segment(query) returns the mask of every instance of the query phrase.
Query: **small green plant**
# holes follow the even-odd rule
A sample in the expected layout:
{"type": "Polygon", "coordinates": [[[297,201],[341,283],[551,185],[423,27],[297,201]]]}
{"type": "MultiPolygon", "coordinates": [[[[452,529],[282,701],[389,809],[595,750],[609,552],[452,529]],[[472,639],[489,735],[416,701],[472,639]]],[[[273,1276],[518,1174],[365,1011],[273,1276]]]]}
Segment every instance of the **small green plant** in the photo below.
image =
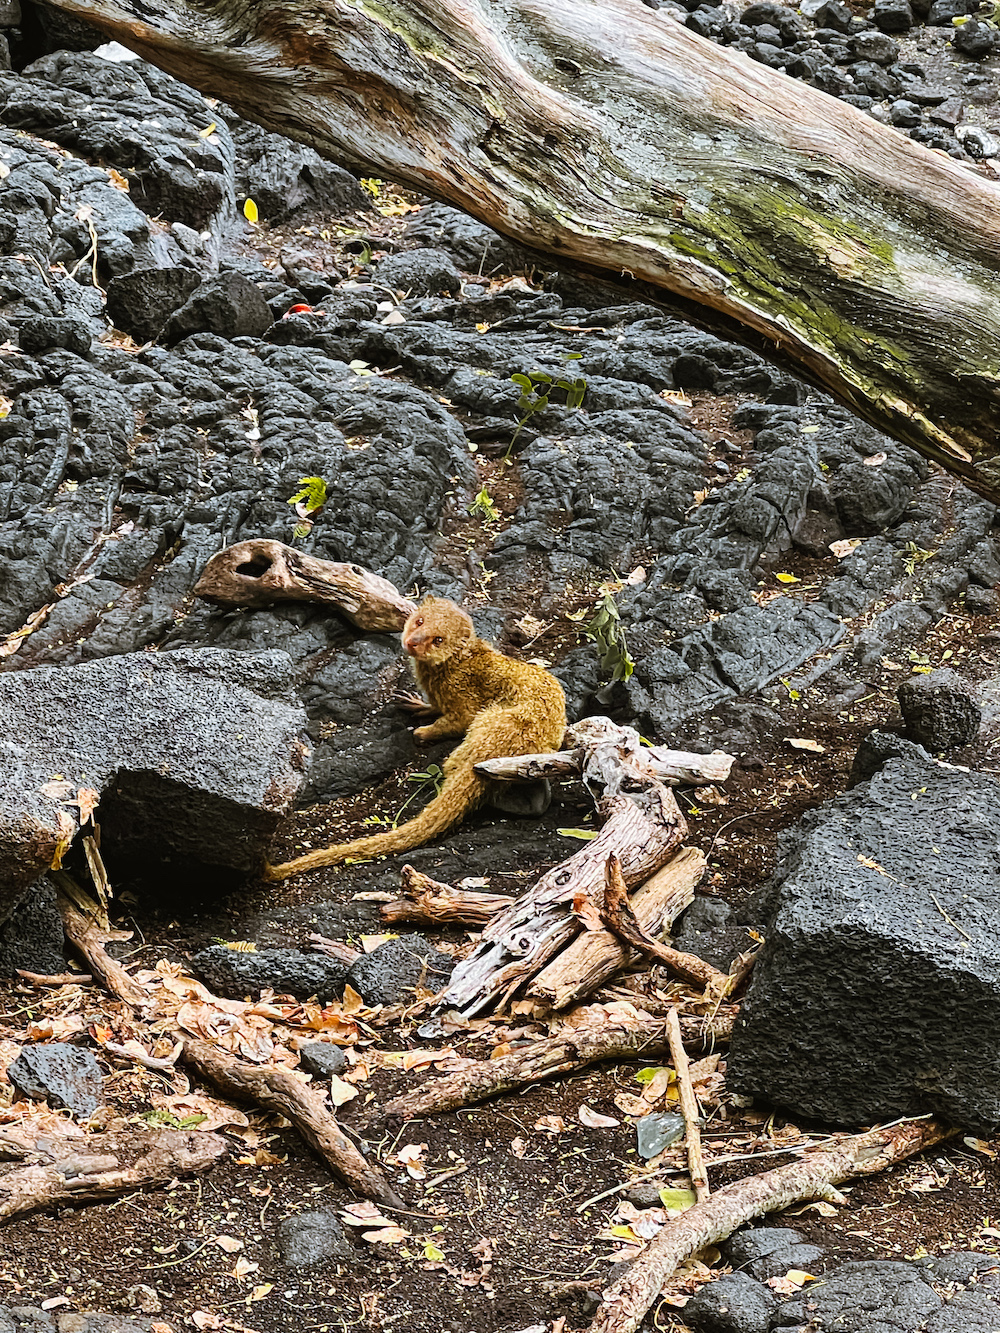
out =
{"type": "Polygon", "coordinates": [[[905,546],[904,561],[904,568],[908,577],[913,577],[918,565],[927,561],[932,558],[936,552],[917,547],[914,541],[908,541],[905,546]]]}
{"type": "Polygon", "coordinates": [[[326,482],[322,477],[314,476],[300,478],[299,489],[290,498],[287,503],[294,508],[299,520],[293,529],[292,540],[306,537],[310,533],[315,519],[327,501],[328,496],[326,482]]]}
{"type": "Polygon", "coordinates": [[[489,492],[485,482],[468,511],[471,516],[481,516],[486,523],[498,521],[501,516],[492,497],[489,492]]]}
{"type": "MultiPolygon", "coordinates": [[[[523,428],[532,415],[549,407],[551,392],[555,387],[566,393],[566,406],[577,409],[582,404],[587,388],[586,380],[580,377],[571,380],[565,377],[556,379],[546,372],[534,370],[526,374],[516,373],[511,376],[511,380],[521,391],[517,406],[520,415],[507,452],[507,458],[523,428]]],[[[569,361],[581,359],[581,353],[566,353],[563,360],[569,361]]]]}
{"type": "Polygon", "coordinates": [[[611,672],[611,682],[626,680],[633,674],[635,664],[629,651],[613,589],[605,585],[602,598],[597,604],[593,618],[583,626],[584,633],[597,644],[602,670],[611,672]]]}

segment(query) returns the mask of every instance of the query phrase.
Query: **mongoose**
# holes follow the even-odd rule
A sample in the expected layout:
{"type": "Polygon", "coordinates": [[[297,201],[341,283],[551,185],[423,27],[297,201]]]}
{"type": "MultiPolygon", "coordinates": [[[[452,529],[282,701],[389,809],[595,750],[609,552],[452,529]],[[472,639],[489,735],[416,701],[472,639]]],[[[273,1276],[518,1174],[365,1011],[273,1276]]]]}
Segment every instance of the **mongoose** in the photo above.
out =
{"type": "Polygon", "coordinates": [[[440,715],[432,723],[415,728],[414,737],[422,742],[464,734],[464,739],[444,761],[442,789],[418,816],[393,830],[316,850],[280,865],[266,867],[265,878],[275,880],[350,858],[367,858],[415,848],[446,832],[482,803],[493,785],[474,772],[474,764],[486,759],[559,749],[566,726],[565,701],[561,685],[544,669],[506,657],[477,637],[470,617],[450,600],[427,596],[405,623],[400,639],[430,706],[421,711],[440,715]]]}

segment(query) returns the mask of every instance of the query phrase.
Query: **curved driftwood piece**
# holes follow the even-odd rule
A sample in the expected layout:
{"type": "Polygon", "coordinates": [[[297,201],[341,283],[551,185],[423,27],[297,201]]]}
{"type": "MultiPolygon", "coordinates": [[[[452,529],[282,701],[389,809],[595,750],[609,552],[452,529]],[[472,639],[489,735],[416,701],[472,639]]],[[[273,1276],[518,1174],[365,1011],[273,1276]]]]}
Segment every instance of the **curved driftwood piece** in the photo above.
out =
{"type": "Polygon", "coordinates": [[[231,546],[211,557],[193,590],[197,596],[223,606],[264,607],[283,600],[295,600],[333,606],[365,632],[399,631],[415,607],[391,582],[355,564],[319,560],[274,540],[254,539],[231,546]]]}
{"type": "Polygon", "coordinates": [[[995,184],[808,85],[695,35],[671,12],[621,0],[309,0],[52,0],[56,7],[98,25],[141,55],[270,129],[300,140],[365,176],[385,176],[465,209],[496,229],[548,255],[631,283],[631,299],[671,294],[674,308],[793,367],[879,428],[942,464],[996,503],[1000,500],[1000,193],[995,184]]]}
{"type": "MultiPolygon", "coordinates": [[[[614,726],[607,718],[594,716],[566,729],[565,740],[566,750],[552,753],[496,758],[476,765],[477,772],[494,780],[508,782],[577,776],[581,773],[587,754],[586,743],[589,738],[614,726]]],[[[638,774],[670,786],[694,784],[723,783],[729,778],[735,757],[721,752],[702,754],[673,750],[660,746],[633,747],[632,738],[638,735],[632,728],[620,726],[617,730],[629,748],[629,762],[638,774]]]]}
{"type": "Polygon", "coordinates": [[[288,1119],[309,1145],[345,1183],[358,1193],[387,1206],[399,1208],[405,1206],[377,1167],[368,1163],[355,1146],[343,1133],[328,1110],[318,1089],[300,1081],[288,1070],[275,1065],[259,1066],[242,1061],[207,1042],[186,1039],[181,1059],[228,1096],[253,1103],[288,1119]]]}
{"type": "MultiPolygon", "coordinates": [[[[583,931],[532,979],[525,992],[526,998],[536,1000],[546,1009],[563,1009],[579,1001],[616,973],[628,966],[636,955],[610,930],[583,931]]],[[[654,938],[668,932],[673,922],[692,902],[695,889],[705,873],[706,861],[702,851],[686,846],[632,895],[631,904],[643,933],[654,938]]]]}
{"type": "Polygon", "coordinates": [[[678,950],[648,938],[642,930],[629,900],[618,857],[613,852],[608,858],[605,870],[604,905],[600,913],[602,920],[623,942],[646,956],[652,961],[665,967],[690,985],[712,992],[720,999],[727,993],[730,977],[695,955],[678,950]]]}
{"type": "Polygon", "coordinates": [[[598,812],[605,821],[599,833],[584,848],[549,871],[520,899],[486,923],[478,947],[457,966],[440,1003],[470,1015],[509,995],[533,975],[580,930],[573,908],[574,901],[597,903],[603,895],[607,860],[612,853],[617,855],[626,887],[640,885],[670,860],[688,831],[671,791],[636,762],[636,752],[641,750],[639,734],[602,719],[593,719],[584,741],[586,756],[580,776],[597,799],[598,812]]]}
{"type": "Polygon", "coordinates": [[[506,895],[463,890],[429,877],[405,864],[401,872],[401,897],[382,904],[380,914],[385,921],[391,924],[405,921],[428,922],[435,924],[463,924],[480,927],[502,910],[511,906],[515,900],[506,895]]]}
{"type": "MultiPolygon", "coordinates": [[[[557,1035],[538,1041],[493,1060],[481,1061],[456,1072],[431,1079],[416,1089],[394,1099],[384,1107],[386,1115],[414,1116],[435,1114],[467,1106],[536,1081],[554,1078],[604,1059],[653,1058],[670,1052],[665,1019],[633,1016],[617,1018],[601,1005],[583,1022],[563,1027],[557,1035]]],[[[723,1006],[710,1017],[682,1015],[680,1021],[684,1044],[696,1050],[704,1050],[729,1039],[736,1013],[735,1006],[723,1006]]]]}
{"type": "Polygon", "coordinates": [[[835,1186],[856,1176],[875,1174],[960,1132],[932,1120],[910,1120],[843,1139],[831,1148],[812,1151],[793,1163],[725,1186],[666,1225],[653,1239],[627,1272],[608,1290],[588,1333],[634,1333],[667,1279],[684,1259],[728,1237],[742,1224],[758,1216],[789,1207],[794,1203],[820,1198],[837,1197],[835,1186]]]}
{"type": "Polygon", "coordinates": [[[7,1220],[40,1209],[102,1201],[143,1189],[165,1185],[174,1178],[204,1173],[228,1153],[228,1145],[219,1134],[165,1129],[121,1129],[104,1134],[84,1135],[73,1125],[62,1137],[48,1124],[43,1135],[31,1136],[31,1125],[13,1125],[0,1132],[0,1149],[6,1156],[8,1149],[20,1156],[32,1156],[33,1162],[0,1174],[0,1220],[7,1220]]]}

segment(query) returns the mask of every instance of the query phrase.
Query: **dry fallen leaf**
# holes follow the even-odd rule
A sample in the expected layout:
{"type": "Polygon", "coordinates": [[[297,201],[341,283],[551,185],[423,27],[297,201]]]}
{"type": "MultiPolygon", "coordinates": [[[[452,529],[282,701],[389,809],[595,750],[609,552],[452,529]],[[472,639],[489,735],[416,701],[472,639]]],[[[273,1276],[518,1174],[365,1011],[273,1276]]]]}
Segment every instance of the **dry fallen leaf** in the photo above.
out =
{"type": "Polygon", "coordinates": [[[225,1235],[219,1235],[214,1238],[214,1243],[225,1252],[231,1254],[236,1253],[243,1248],[243,1242],[237,1238],[225,1235]]]}
{"type": "Polygon", "coordinates": [[[786,742],[792,747],[798,750],[821,754],[826,752],[825,747],[817,741],[806,738],[795,738],[787,737],[786,742]]]}
{"type": "Polygon", "coordinates": [[[621,1122],[614,1118],[595,1111],[586,1104],[581,1104],[578,1114],[582,1124],[589,1128],[609,1128],[618,1126],[621,1122]]]}
{"type": "Polygon", "coordinates": [[[568,1127],[566,1123],[562,1117],[557,1115],[543,1115],[537,1119],[533,1127],[536,1130],[553,1134],[558,1134],[564,1132],[568,1127]]]}

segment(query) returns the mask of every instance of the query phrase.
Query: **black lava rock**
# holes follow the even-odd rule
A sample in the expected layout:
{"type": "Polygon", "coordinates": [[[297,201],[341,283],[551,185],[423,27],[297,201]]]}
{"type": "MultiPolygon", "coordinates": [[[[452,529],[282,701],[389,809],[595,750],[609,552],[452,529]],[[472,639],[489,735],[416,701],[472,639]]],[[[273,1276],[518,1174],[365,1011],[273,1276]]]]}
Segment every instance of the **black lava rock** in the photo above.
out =
{"type": "Polygon", "coordinates": [[[114,326],[142,344],[157,337],[167,320],[184,306],[188,299],[201,283],[201,275],[192,268],[172,266],[164,268],[142,268],[113,279],[108,284],[106,310],[114,326]]]}
{"type": "Polygon", "coordinates": [[[54,1106],[67,1108],[76,1118],[87,1119],[102,1105],[103,1080],[100,1068],[93,1054],[84,1048],[59,1042],[24,1045],[20,1054],[8,1067],[7,1074],[14,1086],[25,1095],[36,1100],[47,1100],[54,1106]]]}
{"type": "Polygon", "coordinates": [[[370,953],[359,958],[351,967],[346,979],[369,1005],[388,1005],[400,1003],[412,998],[414,989],[419,985],[431,990],[440,990],[446,983],[454,966],[454,959],[437,951],[420,935],[410,934],[386,942],[370,953]]]}
{"type": "Polygon", "coordinates": [[[266,949],[250,952],[232,950],[223,945],[213,945],[192,956],[191,965],[208,987],[217,994],[240,1000],[248,994],[258,994],[264,989],[290,994],[299,999],[307,999],[315,995],[323,1002],[341,994],[347,977],[347,967],[340,961],[323,954],[307,953],[293,949],[266,949]]]}
{"type": "Polygon", "coordinates": [[[908,737],[933,753],[970,744],[978,735],[983,713],[971,696],[967,687],[957,673],[949,669],[942,669],[904,681],[897,693],[908,737]]]}
{"type": "Polygon", "coordinates": [[[872,15],[874,23],[883,33],[900,32],[905,32],[912,28],[915,21],[913,12],[908,0],[876,0],[872,15]]]}
{"type": "Polygon", "coordinates": [[[952,39],[953,48],[969,58],[976,59],[983,59],[995,49],[997,42],[996,32],[984,23],[971,18],[957,28],[952,39]]]}

